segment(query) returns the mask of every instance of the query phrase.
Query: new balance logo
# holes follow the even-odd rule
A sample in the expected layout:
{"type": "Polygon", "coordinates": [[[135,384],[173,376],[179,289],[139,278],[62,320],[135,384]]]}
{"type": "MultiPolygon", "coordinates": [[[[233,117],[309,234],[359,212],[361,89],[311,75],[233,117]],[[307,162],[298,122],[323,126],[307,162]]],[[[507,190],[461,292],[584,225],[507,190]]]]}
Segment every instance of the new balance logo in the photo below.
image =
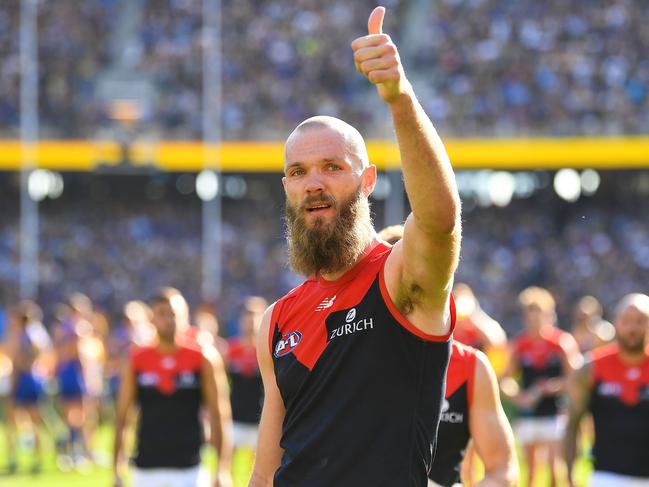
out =
{"type": "Polygon", "coordinates": [[[333,306],[336,297],[335,295],[331,298],[326,298],[316,307],[315,311],[322,311],[327,309],[333,306]]]}

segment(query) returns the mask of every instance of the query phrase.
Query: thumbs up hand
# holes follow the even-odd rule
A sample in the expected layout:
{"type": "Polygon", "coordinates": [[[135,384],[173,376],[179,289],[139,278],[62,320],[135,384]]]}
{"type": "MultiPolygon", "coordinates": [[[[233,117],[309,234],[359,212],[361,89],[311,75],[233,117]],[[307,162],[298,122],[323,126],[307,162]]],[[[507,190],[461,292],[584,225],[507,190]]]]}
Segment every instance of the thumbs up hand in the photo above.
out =
{"type": "Polygon", "coordinates": [[[352,47],[356,69],[367,77],[377,88],[379,94],[384,101],[388,103],[396,101],[400,95],[411,89],[404,72],[399,56],[397,48],[388,35],[382,33],[382,25],[386,10],[382,7],[376,7],[369,16],[368,23],[368,35],[358,38],[352,42],[352,47]]]}

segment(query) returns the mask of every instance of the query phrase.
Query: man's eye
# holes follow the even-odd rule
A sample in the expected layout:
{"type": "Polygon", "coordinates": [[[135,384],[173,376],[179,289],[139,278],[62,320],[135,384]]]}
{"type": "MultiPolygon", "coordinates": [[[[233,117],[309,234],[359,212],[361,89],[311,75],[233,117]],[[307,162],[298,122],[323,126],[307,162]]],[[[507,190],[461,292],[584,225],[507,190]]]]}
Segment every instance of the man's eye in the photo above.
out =
{"type": "Polygon", "coordinates": [[[290,174],[290,176],[299,176],[303,174],[305,172],[301,169],[294,169],[290,174]]]}
{"type": "Polygon", "coordinates": [[[330,164],[329,167],[329,169],[333,171],[337,171],[342,169],[339,165],[335,164],[330,164]]]}

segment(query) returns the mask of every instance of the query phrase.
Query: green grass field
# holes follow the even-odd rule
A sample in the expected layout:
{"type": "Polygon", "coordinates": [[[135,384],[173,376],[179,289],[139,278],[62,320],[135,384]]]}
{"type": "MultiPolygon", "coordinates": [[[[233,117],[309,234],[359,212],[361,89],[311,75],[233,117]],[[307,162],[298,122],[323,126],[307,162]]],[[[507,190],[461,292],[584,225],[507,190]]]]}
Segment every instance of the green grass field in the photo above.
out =
{"type": "MultiPolygon", "coordinates": [[[[73,472],[61,472],[56,466],[53,442],[48,438],[45,443],[45,461],[41,474],[33,475],[28,473],[31,463],[31,459],[28,452],[21,448],[18,455],[19,471],[17,475],[0,475],[0,487],[80,487],[90,486],[95,487],[112,486],[112,476],[110,468],[96,466],[86,473],[73,472]]],[[[246,487],[252,458],[250,452],[243,451],[235,459],[233,468],[234,482],[234,487],[246,487]]],[[[110,457],[110,452],[112,441],[112,428],[105,426],[100,429],[96,435],[94,444],[95,450],[106,463],[110,457]]],[[[577,465],[577,479],[580,486],[586,486],[588,477],[590,473],[590,465],[586,458],[582,458],[577,465]]],[[[0,427],[0,471],[4,471],[7,455],[4,433],[0,427]]],[[[215,462],[214,454],[206,448],[205,462],[209,469],[215,462]]],[[[539,480],[539,485],[549,485],[546,468],[539,480]]],[[[524,473],[525,466],[520,465],[524,473]]]]}

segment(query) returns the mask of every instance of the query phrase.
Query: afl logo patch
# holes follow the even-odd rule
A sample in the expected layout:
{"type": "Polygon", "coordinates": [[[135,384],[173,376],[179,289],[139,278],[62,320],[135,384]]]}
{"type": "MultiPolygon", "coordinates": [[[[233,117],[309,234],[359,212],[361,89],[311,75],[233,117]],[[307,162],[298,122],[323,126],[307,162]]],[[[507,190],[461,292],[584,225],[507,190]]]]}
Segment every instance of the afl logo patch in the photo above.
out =
{"type": "Polygon", "coordinates": [[[357,309],[354,308],[350,309],[346,316],[345,321],[348,323],[352,322],[355,319],[356,315],[356,310],[357,309]]]}
{"type": "Polygon", "coordinates": [[[274,354],[275,358],[279,358],[288,354],[297,347],[300,342],[302,338],[302,333],[295,331],[284,335],[277,343],[275,347],[274,354]]]}

